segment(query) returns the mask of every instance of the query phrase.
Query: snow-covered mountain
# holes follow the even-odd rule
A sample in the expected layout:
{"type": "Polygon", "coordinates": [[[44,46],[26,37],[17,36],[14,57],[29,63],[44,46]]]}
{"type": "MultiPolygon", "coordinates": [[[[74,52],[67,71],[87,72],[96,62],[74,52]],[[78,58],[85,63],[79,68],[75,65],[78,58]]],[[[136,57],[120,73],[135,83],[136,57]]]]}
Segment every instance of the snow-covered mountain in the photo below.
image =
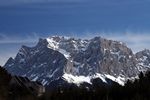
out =
{"type": "Polygon", "coordinates": [[[4,67],[11,73],[16,75],[25,76],[35,81],[36,80],[40,81],[43,85],[47,85],[56,80],[61,79],[65,80],[70,83],[74,83],[79,84],[83,82],[91,83],[92,78],[100,78],[103,82],[107,83],[107,79],[110,79],[122,85],[123,85],[126,80],[135,77],[139,74],[140,71],[145,71],[149,69],[150,65],[150,51],[146,50],[133,54],[132,50],[129,48],[123,43],[118,41],[108,40],[100,37],[96,37],[91,39],[81,39],[71,38],[59,36],[52,36],[46,39],[39,39],[39,40],[38,44],[34,47],[32,47],[22,46],[15,58],[10,58],[6,63],[4,67]]]}

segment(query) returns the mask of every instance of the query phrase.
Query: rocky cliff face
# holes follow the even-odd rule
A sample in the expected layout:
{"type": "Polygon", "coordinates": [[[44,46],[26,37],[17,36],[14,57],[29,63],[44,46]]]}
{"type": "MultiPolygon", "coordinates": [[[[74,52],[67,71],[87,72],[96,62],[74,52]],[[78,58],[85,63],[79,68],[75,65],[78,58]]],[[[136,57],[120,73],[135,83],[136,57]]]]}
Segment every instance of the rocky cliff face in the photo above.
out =
{"type": "MultiPolygon", "coordinates": [[[[148,69],[150,65],[150,55],[149,50],[138,52],[140,53],[134,54],[133,54],[132,50],[125,45],[124,43],[116,41],[108,40],[100,37],[96,37],[91,39],[85,40],[87,39],[80,39],[70,38],[57,36],[53,36],[46,39],[40,39],[38,44],[34,47],[30,47],[22,46],[15,58],[10,58],[5,65],[5,68],[10,72],[16,75],[26,76],[31,79],[40,81],[42,84],[46,85],[57,79],[62,78],[66,78],[66,75],[78,76],[91,77],[95,77],[95,75],[107,77],[108,75],[112,77],[118,79],[116,78],[121,77],[121,79],[134,77],[138,75],[139,71],[148,69]]],[[[68,78],[71,79],[73,78],[68,78]]]]}
{"type": "Polygon", "coordinates": [[[59,52],[52,49],[50,49],[47,47],[48,43],[45,39],[40,39],[38,44],[34,47],[32,48],[24,46],[22,46],[15,58],[15,59],[10,58],[6,64],[5,65],[6,69],[11,73],[15,75],[24,76],[28,77],[34,81],[38,79],[38,81],[42,82],[43,84],[47,84],[44,82],[55,79],[63,75],[63,70],[65,66],[67,61],[63,54],[59,53],[59,52]]]}
{"type": "Polygon", "coordinates": [[[150,50],[146,49],[142,51],[136,53],[136,56],[135,54],[138,64],[137,62],[138,70],[142,71],[146,72],[145,71],[149,70],[150,66],[150,50]]]}
{"type": "MultiPolygon", "coordinates": [[[[86,49],[76,53],[75,56],[72,57],[72,65],[70,72],[74,74],[87,76],[88,75],[92,75],[96,73],[100,73],[107,74],[111,75],[116,76],[122,75],[126,77],[130,77],[135,76],[138,71],[136,67],[136,60],[134,55],[131,50],[124,44],[120,42],[109,40],[104,39],[99,37],[92,38],[94,39],[89,40],[89,43],[86,49]],[[74,69],[79,70],[74,72],[74,69]]],[[[69,67],[70,69],[70,66],[66,66],[69,67]]]]}

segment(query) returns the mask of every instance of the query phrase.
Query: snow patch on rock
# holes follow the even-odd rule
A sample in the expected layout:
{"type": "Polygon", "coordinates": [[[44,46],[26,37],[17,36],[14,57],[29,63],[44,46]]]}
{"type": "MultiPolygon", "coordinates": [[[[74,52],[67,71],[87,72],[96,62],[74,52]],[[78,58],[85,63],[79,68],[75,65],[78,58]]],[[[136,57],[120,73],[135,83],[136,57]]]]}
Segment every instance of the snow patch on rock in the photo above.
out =
{"type": "Polygon", "coordinates": [[[73,83],[78,85],[78,86],[82,83],[86,82],[87,83],[92,84],[91,81],[92,79],[99,78],[105,83],[107,83],[106,78],[118,83],[119,84],[123,86],[125,85],[126,79],[120,76],[116,77],[106,74],[95,73],[97,74],[90,76],[73,76],[75,75],[65,73],[62,77],[63,77],[63,79],[67,81],[69,83],[73,83]]]}
{"type": "Polygon", "coordinates": [[[75,75],[65,73],[62,77],[63,77],[63,79],[67,81],[69,83],[74,83],[78,85],[79,85],[84,82],[91,84],[91,79],[88,75],[87,77],[85,76],[73,76],[75,75]]]}

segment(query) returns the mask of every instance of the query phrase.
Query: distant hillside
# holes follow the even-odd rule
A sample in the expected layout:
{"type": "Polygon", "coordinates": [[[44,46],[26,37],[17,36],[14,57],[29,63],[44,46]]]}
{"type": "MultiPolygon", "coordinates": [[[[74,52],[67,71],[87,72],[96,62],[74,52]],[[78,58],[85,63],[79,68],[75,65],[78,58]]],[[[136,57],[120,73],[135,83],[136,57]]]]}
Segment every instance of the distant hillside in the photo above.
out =
{"type": "Polygon", "coordinates": [[[45,89],[40,83],[31,81],[27,78],[26,77],[14,76],[10,75],[4,68],[0,67],[0,100],[29,100],[27,99],[31,100],[31,98],[34,99],[42,95],[45,91],[45,89]]]}

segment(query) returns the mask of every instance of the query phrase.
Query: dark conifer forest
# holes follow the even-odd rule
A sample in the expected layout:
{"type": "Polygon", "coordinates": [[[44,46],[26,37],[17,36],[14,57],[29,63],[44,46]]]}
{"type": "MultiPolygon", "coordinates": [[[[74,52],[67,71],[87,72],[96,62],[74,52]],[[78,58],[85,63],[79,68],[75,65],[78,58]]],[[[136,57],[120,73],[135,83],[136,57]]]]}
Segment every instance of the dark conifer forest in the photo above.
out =
{"type": "Polygon", "coordinates": [[[139,76],[139,79],[136,79],[134,82],[130,81],[126,81],[128,82],[124,85],[126,86],[121,86],[115,82],[110,85],[111,86],[99,84],[98,81],[100,80],[96,79],[95,79],[92,86],[87,86],[89,85],[84,86],[84,84],[80,85],[79,87],[75,85],[69,85],[68,87],[64,86],[59,87],[59,86],[54,89],[46,89],[46,92],[42,94],[44,95],[38,96],[34,94],[26,88],[19,86],[15,85],[17,86],[10,85],[10,81],[13,76],[9,74],[8,73],[5,69],[1,67],[0,70],[0,100],[150,100],[150,72],[147,72],[144,74],[141,72],[139,76]]]}

